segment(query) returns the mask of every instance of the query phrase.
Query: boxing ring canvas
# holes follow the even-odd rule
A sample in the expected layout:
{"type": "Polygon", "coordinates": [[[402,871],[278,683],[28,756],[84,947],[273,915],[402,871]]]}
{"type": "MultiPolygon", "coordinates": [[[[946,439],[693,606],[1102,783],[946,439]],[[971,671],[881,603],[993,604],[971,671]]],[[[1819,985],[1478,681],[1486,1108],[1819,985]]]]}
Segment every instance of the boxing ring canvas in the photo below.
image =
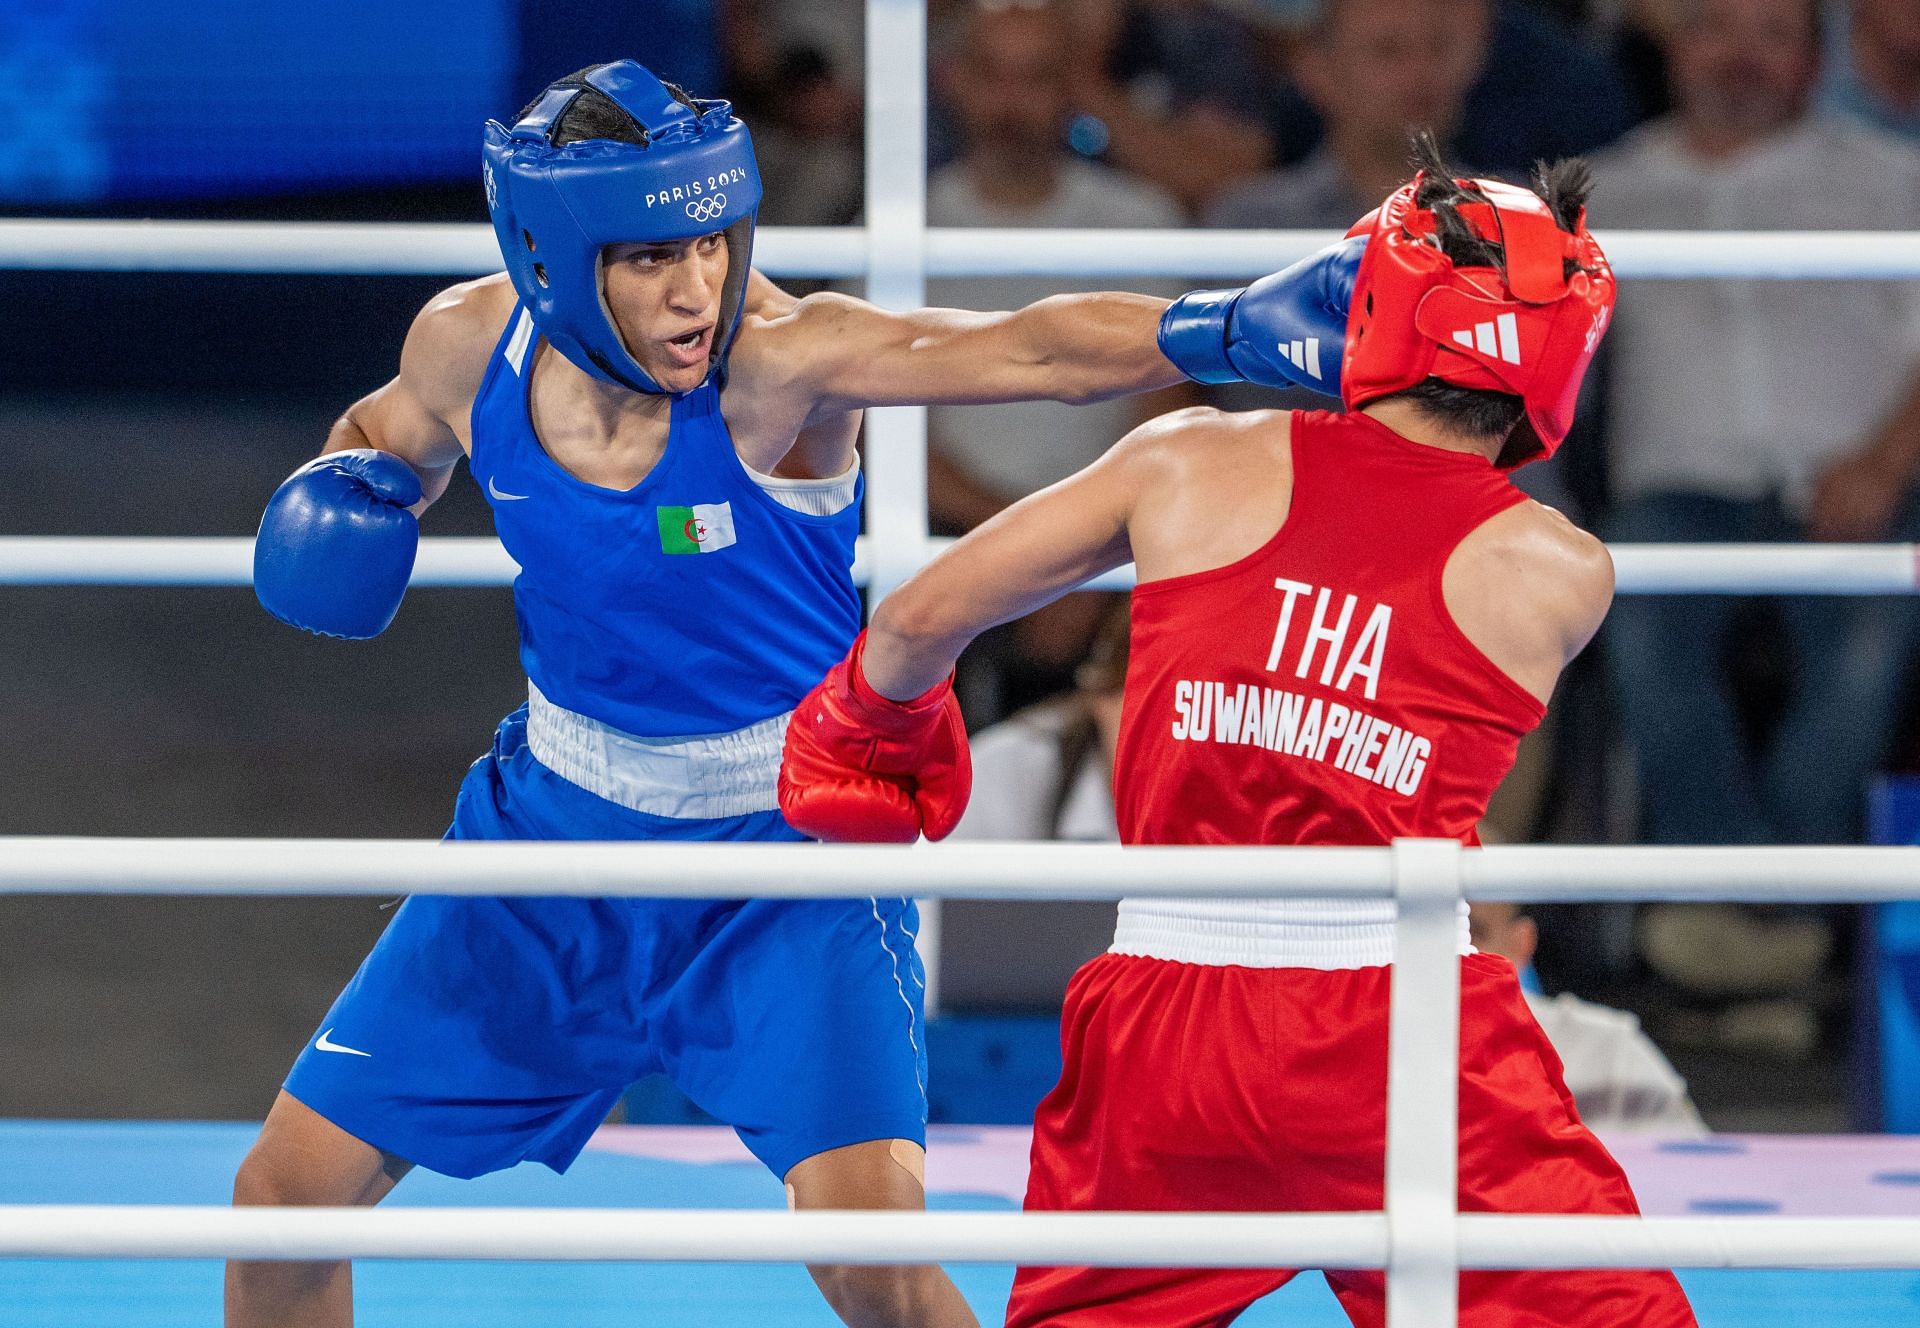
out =
{"type": "MultiPolygon", "coordinates": [[[[637,1322],[736,1328],[831,1328],[835,1319],[797,1266],[362,1262],[355,1271],[361,1323],[370,1328],[519,1328],[544,1321],[574,1328],[627,1328],[637,1322]]],[[[1920,1137],[1737,1136],[1684,1142],[1629,1136],[1607,1141],[1628,1170],[1648,1215],[1920,1216],[1920,1137]]],[[[781,1188],[724,1127],[605,1126],[564,1179],[534,1165],[468,1182],[417,1172],[387,1201],[394,1206],[781,1208],[781,1188]]],[[[244,1123],[10,1122],[0,1126],[0,1203],[220,1203],[256,1128],[244,1123]]],[[[0,1326],[12,1328],[196,1328],[217,1321],[222,1273],[215,1262],[133,1261],[0,1261],[0,1326]]],[[[1783,1328],[1832,1323],[1855,1328],[1909,1328],[1920,1320],[1920,1271],[1683,1271],[1703,1328],[1783,1328]]],[[[1021,1127],[933,1127],[929,1132],[928,1195],[935,1210],[1012,1211],[1025,1185],[1029,1131],[1021,1127]]],[[[1247,1328],[1338,1328],[1347,1321],[1318,1276],[1309,1272],[1241,1318],[1247,1328]]],[[[1010,1266],[954,1265],[949,1271],[984,1323],[998,1322],[1012,1279],[1010,1266]]]]}

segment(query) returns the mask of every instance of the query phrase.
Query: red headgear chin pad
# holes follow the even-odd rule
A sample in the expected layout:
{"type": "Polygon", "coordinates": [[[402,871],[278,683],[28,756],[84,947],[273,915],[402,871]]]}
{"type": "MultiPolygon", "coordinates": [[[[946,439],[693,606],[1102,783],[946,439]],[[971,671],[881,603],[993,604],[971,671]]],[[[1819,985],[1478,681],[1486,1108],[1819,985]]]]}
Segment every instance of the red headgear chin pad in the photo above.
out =
{"type": "Polygon", "coordinates": [[[1542,200],[1531,192],[1493,181],[1465,181],[1484,191],[1490,204],[1464,203],[1459,212],[1483,237],[1502,241],[1506,268],[1457,267],[1434,245],[1434,215],[1413,205],[1416,182],[1402,188],[1348,233],[1370,235],[1353,292],[1342,372],[1344,401],[1350,410],[1433,377],[1460,387],[1507,392],[1521,397],[1526,413],[1500,459],[1508,467],[1552,454],[1570,430],[1581,382],[1610,318],[1616,290],[1611,272],[1582,219],[1573,234],[1562,230],[1542,200]],[[1565,276],[1568,259],[1580,269],[1565,276]]]}

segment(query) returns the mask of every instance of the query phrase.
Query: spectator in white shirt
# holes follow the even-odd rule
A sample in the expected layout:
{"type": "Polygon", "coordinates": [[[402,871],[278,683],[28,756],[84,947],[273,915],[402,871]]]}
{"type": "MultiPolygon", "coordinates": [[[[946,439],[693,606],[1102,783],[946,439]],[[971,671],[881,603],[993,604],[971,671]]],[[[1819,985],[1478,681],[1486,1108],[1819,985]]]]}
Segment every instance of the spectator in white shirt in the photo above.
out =
{"type": "MultiPolygon", "coordinates": [[[[1881,280],[1809,281],[1708,279],[1623,281],[1606,378],[1613,511],[1602,532],[1618,541],[1879,540],[1920,536],[1910,500],[1920,457],[1920,283],[1881,280]]],[[[1841,842],[1858,839],[1867,778],[1886,754],[1912,643],[1914,612],[1902,600],[1796,596],[1779,603],[1777,641],[1792,654],[1792,694],[1765,747],[1751,755],[1729,683],[1726,653],[1739,602],[1725,597],[1631,597],[1616,604],[1604,639],[1620,705],[1639,759],[1647,838],[1660,843],[1841,842]]],[[[1676,113],[1640,128],[1596,159],[1595,226],[1685,229],[1902,229],[1920,219],[1920,153],[1863,125],[1807,110],[1817,70],[1818,16],[1812,0],[1690,0],[1670,51],[1676,113]]]]}
{"type": "Polygon", "coordinates": [[[1700,1136],[1707,1131],[1680,1075],[1642,1029],[1636,1016],[1565,993],[1550,998],[1542,993],[1531,966],[1538,939],[1537,926],[1519,905],[1484,901],[1471,906],[1471,938],[1476,949],[1508,958],[1519,972],[1529,1006],[1563,1064],[1565,1082],[1587,1127],[1604,1133],[1633,1131],[1681,1136],[1700,1136]]]}

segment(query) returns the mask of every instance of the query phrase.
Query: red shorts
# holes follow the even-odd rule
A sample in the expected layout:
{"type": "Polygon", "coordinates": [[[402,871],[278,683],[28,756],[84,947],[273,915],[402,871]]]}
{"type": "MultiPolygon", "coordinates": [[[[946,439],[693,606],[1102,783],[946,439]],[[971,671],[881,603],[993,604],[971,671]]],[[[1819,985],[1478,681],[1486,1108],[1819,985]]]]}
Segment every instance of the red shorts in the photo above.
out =
{"type": "MultiPolygon", "coordinates": [[[[1063,1019],[1064,1072],[1036,1113],[1027,1210],[1377,1211],[1383,1206],[1389,969],[1381,967],[1334,971],[1207,966],[1108,954],[1081,968],[1068,991],[1063,1019]]],[[[1524,1002],[1510,962],[1475,954],[1462,960],[1459,1205],[1462,1211],[1635,1214],[1638,1208],[1621,1168],[1578,1119],[1557,1058],[1524,1002]]],[[[1256,1299],[1281,1287],[1297,1270],[1161,1270],[1022,1268],[1006,1314],[1010,1328],[1049,1324],[1177,1328],[1227,1324],[1256,1299]]],[[[1465,1272],[1460,1277],[1460,1323],[1476,1328],[1670,1328],[1695,1322],[1679,1283],[1667,1271],[1465,1272]]],[[[1324,1275],[1356,1326],[1384,1323],[1384,1274],[1333,1270],[1324,1275]]]]}

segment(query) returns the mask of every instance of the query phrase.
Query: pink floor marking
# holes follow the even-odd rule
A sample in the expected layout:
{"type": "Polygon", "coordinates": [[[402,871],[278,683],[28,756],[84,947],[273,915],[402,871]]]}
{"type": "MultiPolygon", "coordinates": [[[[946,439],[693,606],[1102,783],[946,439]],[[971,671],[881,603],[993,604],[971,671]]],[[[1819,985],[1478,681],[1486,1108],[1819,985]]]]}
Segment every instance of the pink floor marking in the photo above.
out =
{"type": "MultiPolygon", "coordinates": [[[[1744,1135],[1674,1143],[1641,1136],[1614,1136],[1607,1143],[1631,1177],[1645,1213],[1661,1215],[1748,1211],[1800,1216],[1920,1216],[1920,1136],[1776,1136],[1744,1135]]],[[[1031,1131],[1016,1126],[934,1126],[929,1133],[928,1188],[935,1193],[989,1195],[1018,1205],[1024,1194],[1031,1131]]],[[[590,1146],[601,1151],[694,1164],[755,1163],[730,1129],[702,1126],[606,1126],[597,1132],[590,1146]]]]}

